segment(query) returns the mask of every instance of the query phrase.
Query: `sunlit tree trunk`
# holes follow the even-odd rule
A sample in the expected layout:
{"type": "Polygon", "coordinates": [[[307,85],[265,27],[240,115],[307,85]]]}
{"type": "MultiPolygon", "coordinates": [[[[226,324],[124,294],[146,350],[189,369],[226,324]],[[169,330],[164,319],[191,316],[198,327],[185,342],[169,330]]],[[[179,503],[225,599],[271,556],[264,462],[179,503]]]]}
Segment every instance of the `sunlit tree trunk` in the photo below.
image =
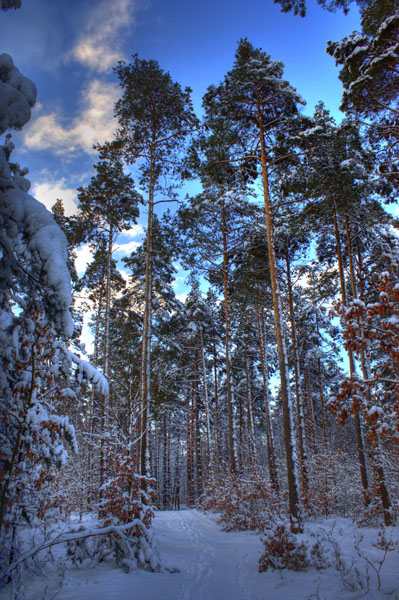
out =
{"type": "MultiPolygon", "coordinates": [[[[149,476],[149,471],[148,429],[150,418],[150,412],[151,392],[150,388],[151,378],[151,350],[152,328],[152,268],[153,258],[152,254],[153,236],[153,219],[154,199],[155,177],[155,141],[156,133],[153,129],[152,136],[150,163],[149,190],[147,207],[148,211],[146,248],[145,283],[143,326],[141,353],[140,376],[141,408],[140,406],[141,419],[140,442],[140,473],[144,476],[149,476]]],[[[143,480],[143,486],[145,489],[145,483],[143,480]]]]}
{"type": "Polygon", "coordinates": [[[284,441],[286,456],[289,502],[291,528],[292,532],[301,532],[303,528],[294,457],[295,453],[291,414],[287,352],[284,337],[282,319],[281,298],[279,286],[274,240],[274,227],[269,186],[268,164],[266,152],[261,102],[258,96],[257,101],[257,107],[262,177],[265,214],[267,243],[271,286],[273,302],[274,320],[280,376],[280,386],[282,406],[284,441]]]}

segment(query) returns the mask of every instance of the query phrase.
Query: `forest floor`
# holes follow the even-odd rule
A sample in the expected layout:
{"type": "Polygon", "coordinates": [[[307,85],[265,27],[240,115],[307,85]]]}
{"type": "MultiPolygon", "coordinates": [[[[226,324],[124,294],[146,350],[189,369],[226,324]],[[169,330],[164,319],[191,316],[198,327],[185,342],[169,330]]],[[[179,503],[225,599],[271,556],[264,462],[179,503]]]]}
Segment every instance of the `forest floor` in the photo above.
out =
{"type": "MultiPolygon", "coordinates": [[[[270,570],[258,573],[258,562],[263,549],[259,536],[252,532],[223,532],[217,522],[218,515],[191,510],[157,512],[154,521],[155,538],[165,572],[153,573],[138,570],[127,574],[110,561],[85,569],[66,568],[59,580],[54,573],[32,579],[21,597],[31,600],[165,600],[362,600],[399,600],[399,528],[386,529],[386,535],[396,547],[386,555],[380,570],[380,590],[376,572],[384,553],[374,546],[378,538],[378,529],[358,528],[348,519],[339,518],[313,522],[306,525],[304,538],[310,541],[315,533],[322,534],[339,554],[341,569],[335,567],[319,570],[311,568],[301,572],[270,570]]],[[[4,589],[0,594],[0,600],[7,598],[4,589]]]]}

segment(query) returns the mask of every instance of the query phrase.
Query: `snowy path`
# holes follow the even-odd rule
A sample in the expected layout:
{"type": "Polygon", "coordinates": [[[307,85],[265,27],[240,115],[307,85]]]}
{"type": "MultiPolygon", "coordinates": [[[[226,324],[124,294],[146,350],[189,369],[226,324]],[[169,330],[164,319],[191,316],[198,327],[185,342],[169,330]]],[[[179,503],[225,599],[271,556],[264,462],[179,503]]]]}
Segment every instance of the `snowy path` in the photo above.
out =
{"type": "Polygon", "coordinates": [[[166,514],[158,521],[156,530],[159,536],[159,547],[162,556],[173,556],[173,561],[180,571],[179,578],[176,577],[175,593],[162,597],[177,600],[206,600],[210,599],[249,600],[259,600],[266,597],[255,595],[251,591],[254,575],[256,575],[260,552],[262,548],[259,537],[250,532],[228,533],[221,531],[216,522],[216,515],[206,515],[197,511],[188,510],[166,514]],[[172,545],[168,549],[169,541],[172,545]]]}
{"type": "Polygon", "coordinates": [[[141,571],[125,574],[121,570],[99,566],[89,571],[69,571],[62,590],[57,596],[57,600],[234,600],[273,600],[270,596],[260,592],[264,583],[264,577],[257,573],[257,564],[262,547],[258,536],[248,532],[230,533],[222,532],[217,524],[216,515],[207,515],[195,510],[157,512],[153,528],[164,567],[177,568],[180,572],[170,573],[149,573],[141,571]],[[261,580],[259,593],[255,593],[253,584],[256,577],[261,580]]]}
{"type": "MultiPolygon", "coordinates": [[[[343,585],[342,579],[334,568],[318,571],[311,569],[300,573],[291,571],[258,573],[258,562],[262,547],[259,536],[251,532],[224,532],[219,529],[216,515],[203,513],[195,510],[184,510],[179,512],[169,511],[158,512],[154,521],[154,531],[163,566],[179,572],[148,573],[140,570],[126,574],[111,561],[80,570],[72,568],[66,570],[60,590],[53,573],[45,579],[41,578],[34,579],[27,587],[24,598],[28,600],[130,600],[386,600],[399,600],[398,553],[391,553],[384,566],[382,590],[378,591],[372,572],[369,588],[356,586],[352,589],[343,585]]],[[[350,521],[341,519],[337,526],[337,535],[347,561],[356,558],[353,553],[354,526],[350,521]]],[[[376,536],[376,530],[363,530],[369,549],[376,536]]],[[[399,533],[396,527],[394,537],[399,540],[399,533]]],[[[309,525],[316,530],[319,524],[309,525]]],[[[0,600],[8,598],[0,593],[0,600]]]]}

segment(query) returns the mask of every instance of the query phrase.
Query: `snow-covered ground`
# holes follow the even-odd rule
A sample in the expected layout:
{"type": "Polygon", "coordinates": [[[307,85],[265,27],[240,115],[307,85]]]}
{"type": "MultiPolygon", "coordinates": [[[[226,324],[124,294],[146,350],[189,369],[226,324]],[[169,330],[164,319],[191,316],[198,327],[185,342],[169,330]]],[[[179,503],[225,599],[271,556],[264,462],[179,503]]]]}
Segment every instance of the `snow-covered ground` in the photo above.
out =
{"type": "MultiPolygon", "coordinates": [[[[372,600],[392,599],[399,600],[399,552],[397,548],[387,554],[380,571],[381,587],[379,591],[377,577],[373,567],[354,547],[359,535],[364,537],[358,545],[359,550],[377,569],[384,552],[372,545],[377,541],[377,529],[359,529],[348,519],[329,520],[306,525],[305,537],[311,539],[312,532],[326,532],[327,537],[334,539],[342,551],[341,557],[346,566],[341,572],[331,568],[320,570],[310,569],[304,572],[280,571],[258,572],[258,561],[263,548],[259,536],[251,532],[223,532],[218,525],[216,515],[192,510],[158,512],[154,521],[155,536],[164,567],[170,570],[160,573],[136,571],[127,574],[110,562],[83,569],[68,568],[63,574],[61,590],[54,574],[46,578],[36,578],[26,587],[25,600],[51,599],[64,600],[355,600],[363,599],[372,600]]],[[[394,542],[399,540],[398,528],[389,528],[387,534],[394,542]]],[[[0,595],[0,600],[8,598],[4,591],[0,595]]]]}

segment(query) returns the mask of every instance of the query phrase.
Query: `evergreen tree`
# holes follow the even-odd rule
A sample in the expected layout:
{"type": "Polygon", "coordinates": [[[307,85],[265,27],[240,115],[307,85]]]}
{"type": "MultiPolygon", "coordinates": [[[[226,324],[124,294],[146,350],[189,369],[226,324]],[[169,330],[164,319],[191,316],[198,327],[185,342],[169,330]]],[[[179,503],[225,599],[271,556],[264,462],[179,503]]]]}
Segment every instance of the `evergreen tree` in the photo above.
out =
{"type": "Polygon", "coordinates": [[[143,330],[140,369],[141,401],[142,404],[140,472],[144,475],[148,473],[148,445],[147,432],[150,413],[152,315],[151,313],[153,286],[152,276],[153,262],[153,224],[155,204],[174,197],[170,186],[162,187],[164,176],[169,181],[178,173],[186,137],[197,124],[192,111],[189,88],[182,90],[179,84],[173,82],[169,74],[161,69],[158,62],[142,60],[134,54],[132,63],[128,64],[121,61],[115,69],[119,79],[123,94],[114,107],[120,126],[111,149],[121,154],[126,162],[137,166],[140,174],[139,182],[146,195],[146,205],[148,213],[146,240],[146,263],[143,330]],[[156,200],[156,195],[161,195],[161,199],[156,200]]]}
{"type": "MultiPolygon", "coordinates": [[[[0,422],[0,480],[0,530],[1,542],[0,571],[3,578],[21,550],[20,529],[47,518],[47,500],[53,500],[43,493],[49,486],[52,468],[65,462],[67,452],[64,442],[69,441],[76,450],[76,441],[74,429],[64,411],[85,380],[97,383],[103,393],[107,393],[107,383],[96,370],[67,349],[66,345],[74,330],[70,309],[72,301],[66,236],[45,206],[28,194],[30,183],[25,177],[27,170],[9,161],[13,147],[8,135],[5,144],[0,146],[0,268],[1,272],[0,297],[0,399],[2,418],[0,422]]],[[[36,87],[16,69],[9,55],[0,55],[1,82],[0,134],[10,127],[20,128],[29,120],[31,107],[36,101],[36,87]]]]}
{"type": "MultiPolygon", "coordinates": [[[[159,355],[162,351],[163,341],[163,328],[167,327],[173,312],[179,310],[180,304],[176,298],[173,286],[173,282],[176,271],[173,263],[175,252],[167,237],[168,231],[167,217],[160,219],[154,214],[152,218],[152,235],[151,246],[152,250],[151,263],[151,303],[148,309],[151,315],[151,342],[148,351],[159,355]]],[[[124,296],[138,319],[140,329],[139,334],[141,349],[143,346],[143,338],[146,334],[145,324],[147,316],[146,300],[147,266],[146,260],[147,252],[147,238],[129,257],[124,257],[123,261],[131,273],[131,277],[124,296]]],[[[157,374],[157,370],[151,367],[148,377],[149,384],[148,395],[150,403],[144,413],[143,408],[142,397],[137,408],[138,424],[137,438],[139,439],[139,454],[142,458],[143,451],[143,444],[149,443],[150,419],[151,412],[162,395],[163,384],[161,376],[157,374]],[[142,436],[145,430],[146,436],[142,436]]],[[[141,382],[142,373],[140,365],[139,374],[139,381],[141,382]]],[[[142,392],[142,386],[140,382],[140,389],[142,392]]]]}
{"type": "Polygon", "coordinates": [[[291,425],[287,352],[283,330],[281,301],[277,269],[274,234],[274,212],[270,190],[270,170],[275,163],[284,159],[285,154],[281,149],[281,144],[291,127],[298,112],[297,103],[303,101],[289,84],[282,79],[283,67],[281,62],[273,61],[262,49],[255,49],[246,38],[239,42],[233,68],[225,77],[224,82],[218,86],[211,86],[203,99],[206,112],[205,122],[220,118],[224,123],[228,118],[229,126],[237,135],[240,140],[240,146],[236,145],[233,151],[241,152],[236,158],[241,161],[250,161],[252,168],[252,177],[261,176],[265,213],[269,265],[279,365],[289,494],[290,517],[293,531],[300,531],[302,528],[294,461],[294,443],[291,425]],[[241,154],[243,143],[247,152],[241,154]]]}
{"type": "Polygon", "coordinates": [[[399,102],[398,90],[399,4],[398,0],[384,0],[380,2],[362,2],[362,34],[355,32],[339,42],[328,42],[327,52],[335,58],[336,64],[342,67],[339,76],[342,82],[344,90],[341,107],[349,115],[363,122],[367,120],[369,137],[372,143],[380,153],[380,176],[389,182],[385,187],[385,192],[389,193],[389,186],[399,187],[398,172],[399,161],[397,151],[398,134],[397,117],[399,102]]]}
{"type": "Polygon", "coordinates": [[[218,281],[223,294],[223,303],[225,315],[225,357],[226,379],[226,396],[228,415],[229,447],[229,461],[232,472],[236,471],[237,466],[234,403],[232,384],[231,339],[230,291],[231,259],[235,252],[242,244],[242,230],[244,223],[248,222],[252,211],[249,204],[240,192],[225,192],[217,186],[211,186],[202,194],[190,200],[188,206],[180,208],[177,214],[177,226],[185,239],[184,245],[185,253],[184,262],[188,268],[193,267],[198,271],[206,273],[210,281],[218,281]]]}

